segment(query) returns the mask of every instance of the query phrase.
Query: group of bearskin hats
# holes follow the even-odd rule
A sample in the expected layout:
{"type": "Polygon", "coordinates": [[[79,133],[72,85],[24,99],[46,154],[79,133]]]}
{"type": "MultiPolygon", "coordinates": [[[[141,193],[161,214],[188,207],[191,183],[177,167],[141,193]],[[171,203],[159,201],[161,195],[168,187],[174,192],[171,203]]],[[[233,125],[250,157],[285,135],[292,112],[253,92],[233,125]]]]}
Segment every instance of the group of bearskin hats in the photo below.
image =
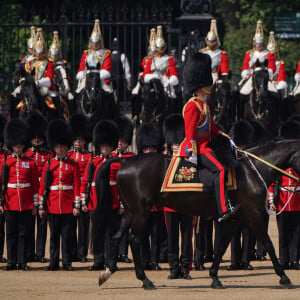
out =
{"type": "Polygon", "coordinates": [[[14,145],[20,144],[30,148],[30,141],[35,138],[39,138],[45,141],[48,147],[53,150],[56,145],[64,145],[71,148],[75,139],[79,137],[83,138],[88,143],[92,140],[95,147],[95,151],[98,152],[101,144],[106,144],[110,145],[115,149],[118,143],[118,139],[125,139],[130,145],[132,141],[133,128],[132,123],[127,117],[120,117],[114,120],[103,120],[98,122],[95,127],[91,135],[92,130],[88,118],[81,114],[75,114],[67,121],[56,119],[47,123],[46,119],[41,114],[33,114],[26,119],[13,119],[7,122],[4,116],[0,115],[0,139],[10,151],[14,145]]]}

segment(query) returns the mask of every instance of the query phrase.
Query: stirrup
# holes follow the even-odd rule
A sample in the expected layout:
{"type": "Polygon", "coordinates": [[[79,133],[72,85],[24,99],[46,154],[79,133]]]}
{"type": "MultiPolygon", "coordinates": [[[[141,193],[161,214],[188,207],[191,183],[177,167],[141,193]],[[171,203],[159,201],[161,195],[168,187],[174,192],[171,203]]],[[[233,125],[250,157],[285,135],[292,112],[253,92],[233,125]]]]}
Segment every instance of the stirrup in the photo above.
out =
{"type": "Polygon", "coordinates": [[[237,206],[231,206],[233,205],[229,204],[229,210],[223,214],[219,219],[218,217],[218,221],[219,223],[228,219],[237,212],[237,211],[240,207],[240,204],[235,205],[237,206]]]}

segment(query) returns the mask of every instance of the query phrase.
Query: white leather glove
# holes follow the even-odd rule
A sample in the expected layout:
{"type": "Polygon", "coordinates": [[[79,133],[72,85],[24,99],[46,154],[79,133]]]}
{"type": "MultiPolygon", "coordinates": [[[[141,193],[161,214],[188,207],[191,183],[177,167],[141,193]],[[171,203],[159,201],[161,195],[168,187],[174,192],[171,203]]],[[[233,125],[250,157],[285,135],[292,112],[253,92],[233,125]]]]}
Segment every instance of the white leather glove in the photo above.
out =
{"type": "Polygon", "coordinates": [[[244,80],[245,79],[249,78],[250,74],[250,70],[249,69],[245,69],[247,70],[242,71],[241,76],[244,80]]]}
{"type": "Polygon", "coordinates": [[[109,72],[106,70],[100,70],[100,79],[103,80],[110,78],[111,76],[110,72],[109,72]]]}
{"type": "Polygon", "coordinates": [[[49,77],[44,77],[46,78],[42,78],[36,81],[37,88],[38,87],[40,88],[45,87],[50,87],[51,85],[51,81],[49,77]]]}
{"type": "Polygon", "coordinates": [[[11,95],[15,97],[19,96],[17,95],[20,94],[21,88],[20,84],[18,87],[16,87],[14,91],[13,91],[11,95]]]}
{"type": "Polygon", "coordinates": [[[78,81],[85,77],[86,75],[86,70],[81,70],[83,71],[78,72],[76,76],[76,78],[78,81]]]}
{"type": "Polygon", "coordinates": [[[177,76],[173,75],[169,78],[168,83],[170,84],[168,85],[174,86],[178,85],[179,81],[177,76]]]}
{"type": "Polygon", "coordinates": [[[297,84],[300,80],[300,73],[296,73],[294,77],[294,78],[297,84]]]}
{"type": "Polygon", "coordinates": [[[192,163],[196,165],[197,165],[197,155],[191,155],[188,160],[192,163]]]}
{"type": "Polygon", "coordinates": [[[284,89],[287,88],[287,82],[285,81],[279,81],[276,87],[278,90],[284,89]]]}
{"type": "Polygon", "coordinates": [[[149,80],[155,79],[159,79],[159,74],[155,73],[151,74],[146,74],[144,78],[144,81],[147,83],[151,81],[149,80]]]}

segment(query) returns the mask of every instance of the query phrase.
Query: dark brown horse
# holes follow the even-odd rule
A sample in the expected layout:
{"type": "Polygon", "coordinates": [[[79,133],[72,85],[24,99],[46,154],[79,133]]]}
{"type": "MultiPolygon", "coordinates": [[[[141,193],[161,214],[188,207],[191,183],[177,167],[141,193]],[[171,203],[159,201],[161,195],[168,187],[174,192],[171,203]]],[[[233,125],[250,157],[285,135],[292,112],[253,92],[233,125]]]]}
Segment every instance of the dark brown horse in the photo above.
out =
{"type": "MultiPolygon", "coordinates": [[[[134,260],[136,275],[143,283],[144,289],[151,289],[155,286],[145,275],[140,252],[140,245],[144,232],[147,219],[154,204],[157,208],[169,207],[183,214],[198,215],[206,217],[217,216],[217,208],[211,192],[160,192],[169,161],[167,157],[158,153],[151,153],[128,158],[114,158],[104,163],[97,174],[96,187],[99,201],[96,211],[99,218],[111,205],[105,201],[100,200],[109,198],[100,194],[105,190],[105,181],[109,184],[109,167],[112,162],[121,162],[122,166],[117,175],[117,181],[120,198],[126,209],[126,216],[123,220],[119,232],[115,235],[113,242],[118,245],[118,240],[122,235],[122,231],[129,227],[131,228],[130,243],[134,260]]],[[[280,173],[257,161],[245,156],[238,161],[236,169],[237,190],[229,191],[229,197],[233,205],[240,202],[240,208],[237,214],[226,221],[222,222],[220,232],[221,236],[220,241],[216,247],[214,259],[209,273],[212,279],[211,288],[224,288],[218,277],[218,271],[221,260],[229,244],[235,229],[241,222],[247,224],[253,233],[266,249],[272,261],[276,273],[280,278],[280,284],[286,287],[290,287],[291,283],[277,259],[274,247],[263,222],[261,214],[265,207],[265,201],[267,193],[267,187],[279,177],[280,173]]],[[[250,149],[250,152],[270,162],[283,169],[291,167],[298,173],[300,169],[300,140],[281,140],[250,149]]],[[[113,265],[108,264],[106,270],[99,275],[99,285],[107,280],[115,270],[113,265]]],[[[94,231],[93,241],[97,241],[97,235],[94,231]]],[[[111,259],[116,254],[111,251],[111,259]]]]}

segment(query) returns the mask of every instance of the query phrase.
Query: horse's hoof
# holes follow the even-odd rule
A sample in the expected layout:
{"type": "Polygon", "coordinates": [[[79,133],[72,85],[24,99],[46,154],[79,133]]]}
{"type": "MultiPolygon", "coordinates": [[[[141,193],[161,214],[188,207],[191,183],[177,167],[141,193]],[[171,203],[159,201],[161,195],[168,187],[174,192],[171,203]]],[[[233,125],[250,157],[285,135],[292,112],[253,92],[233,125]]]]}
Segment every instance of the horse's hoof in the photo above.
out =
{"type": "Polygon", "coordinates": [[[225,288],[222,284],[218,279],[213,279],[213,281],[211,285],[211,288],[216,289],[225,289],[225,288]]]}
{"type": "Polygon", "coordinates": [[[152,282],[153,281],[151,281],[148,279],[144,280],[143,281],[143,288],[146,290],[155,290],[156,288],[152,282]]]}
{"type": "Polygon", "coordinates": [[[284,287],[288,288],[292,288],[294,287],[291,282],[289,278],[285,275],[283,275],[280,280],[279,283],[284,287]]]}
{"type": "Polygon", "coordinates": [[[100,286],[106,282],[108,280],[112,273],[111,272],[107,267],[106,270],[98,274],[98,285],[100,286]]]}

